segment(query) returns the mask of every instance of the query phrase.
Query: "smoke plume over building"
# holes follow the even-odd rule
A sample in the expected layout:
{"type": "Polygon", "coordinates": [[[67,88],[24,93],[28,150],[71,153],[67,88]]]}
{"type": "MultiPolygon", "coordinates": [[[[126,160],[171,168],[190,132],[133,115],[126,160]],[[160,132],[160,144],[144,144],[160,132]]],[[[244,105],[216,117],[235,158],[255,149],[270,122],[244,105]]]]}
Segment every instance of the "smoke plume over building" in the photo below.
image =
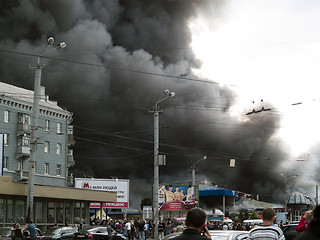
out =
{"type": "Polygon", "coordinates": [[[212,22],[223,17],[224,1],[194,0],[187,1],[181,0],[118,0],[101,1],[65,0],[13,0],[0,2],[0,25],[1,29],[0,48],[0,71],[1,81],[33,90],[34,71],[27,66],[36,64],[37,56],[44,46],[48,37],[53,36],[57,43],[65,41],[67,45],[65,49],[49,53],[40,60],[45,66],[42,77],[42,83],[51,99],[56,101],[74,114],[74,133],[76,138],[75,155],[76,165],[71,171],[77,177],[109,178],[113,177],[130,179],[131,206],[139,207],[140,198],[151,196],[151,188],[153,181],[153,115],[149,111],[166,89],[176,92],[176,97],[165,101],[159,105],[165,110],[160,116],[160,153],[167,155],[167,166],[160,166],[160,183],[182,182],[191,183],[191,165],[205,155],[209,158],[197,164],[196,179],[206,179],[219,185],[250,193],[259,194],[261,200],[282,199],[283,180],[280,175],[281,160],[289,158],[281,142],[272,138],[276,132],[280,119],[279,115],[266,112],[248,115],[244,112],[236,116],[230,110],[237,99],[237,94],[227,86],[222,86],[209,79],[200,79],[192,73],[192,69],[201,66],[201,61],[196,58],[190,47],[191,33],[188,24],[200,14],[212,22]],[[231,158],[236,158],[236,167],[230,168],[229,162],[231,158]]]}

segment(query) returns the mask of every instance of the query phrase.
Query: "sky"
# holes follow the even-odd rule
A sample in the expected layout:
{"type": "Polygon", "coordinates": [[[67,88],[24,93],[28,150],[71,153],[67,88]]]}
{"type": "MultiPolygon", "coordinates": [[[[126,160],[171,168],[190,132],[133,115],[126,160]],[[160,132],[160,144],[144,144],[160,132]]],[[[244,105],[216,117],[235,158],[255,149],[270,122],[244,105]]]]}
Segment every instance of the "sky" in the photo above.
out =
{"type": "Polygon", "coordinates": [[[153,181],[153,116],[150,110],[166,89],[176,92],[176,96],[159,103],[163,111],[160,116],[160,153],[167,156],[166,166],[160,166],[160,183],[191,183],[191,166],[205,155],[207,159],[197,163],[196,173],[197,179],[205,179],[221,186],[261,196],[261,200],[283,202],[284,177],[291,178],[297,175],[288,185],[289,191],[298,190],[315,198],[315,186],[319,180],[316,174],[319,168],[318,135],[319,123],[317,87],[318,67],[320,63],[318,29],[320,1],[228,0],[160,0],[109,0],[83,1],[15,0],[0,2],[0,71],[1,81],[29,89],[33,89],[34,73],[28,66],[35,63],[49,36],[53,36],[57,43],[64,41],[68,47],[49,53],[40,60],[45,66],[42,72],[42,82],[50,98],[73,113],[73,121],[76,144],[74,151],[76,166],[69,170],[77,177],[109,178],[114,177],[130,180],[130,206],[138,208],[142,198],[151,196],[151,188],[153,181]],[[246,115],[263,107],[272,110],[246,115]],[[230,159],[236,159],[235,167],[229,167],[230,159]]]}

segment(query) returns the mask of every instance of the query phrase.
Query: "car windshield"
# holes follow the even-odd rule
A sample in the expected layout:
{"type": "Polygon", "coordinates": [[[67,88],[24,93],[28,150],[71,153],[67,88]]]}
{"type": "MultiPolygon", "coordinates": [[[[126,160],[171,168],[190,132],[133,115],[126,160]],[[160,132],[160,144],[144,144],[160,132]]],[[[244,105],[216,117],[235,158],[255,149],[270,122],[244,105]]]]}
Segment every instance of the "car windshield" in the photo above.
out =
{"type": "Polygon", "coordinates": [[[61,230],[61,228],[52,228],[49,230],[48,231],[46,234],[47,235],[51,235],[49,236],[60,234],[61,230]]]}

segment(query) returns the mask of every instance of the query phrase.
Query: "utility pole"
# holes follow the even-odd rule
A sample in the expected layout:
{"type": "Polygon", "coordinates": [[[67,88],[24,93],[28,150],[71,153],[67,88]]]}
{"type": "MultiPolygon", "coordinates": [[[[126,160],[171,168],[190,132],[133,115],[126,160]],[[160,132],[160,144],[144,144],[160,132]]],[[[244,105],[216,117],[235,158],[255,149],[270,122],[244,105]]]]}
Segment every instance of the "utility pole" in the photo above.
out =
{"type": "Polygon", "coordinates": [[[52,49],[44,52],[48,45],[53,45],[54,41],[53,37],[50,37],[47,41],[46,45],[38,57],[37,65],[35,68],[35,74],[34,93],[32,110],[31,121],[30,147],[29,169],[28,174],[28,181],[27,204],[27,221],[33,220],[34,190],[34,183],[35,169],[37,158],[37,142],[36,131],[38,127],[39,108],[40,98],[41,100],[40,92],[41,80],[42,68],[44,68],[40,66],[40,59],[45,53],[49,52],[58,48],[63,48],[66,46],[65,42],[61,42],[58,46],[52,49]]]}
{"type": "Polygon", "coordinates": [[[158,231],[159,219],[159,202],[158,198],[159,198],[158,194],[159,180],[159,116],[160,112],[163,112],[163,110],[160,110],[158,104],[169,97],[174,97],[175,93],[168,90],[163,91],[165,96],[164,96],[158,100],[155,104],[153,108],[153,110],[149,111],[154,113],[154,176],[153,197],[153,217],[155,225],[154,230],[154,239],[158,239],[159,235],[158,231]]]}

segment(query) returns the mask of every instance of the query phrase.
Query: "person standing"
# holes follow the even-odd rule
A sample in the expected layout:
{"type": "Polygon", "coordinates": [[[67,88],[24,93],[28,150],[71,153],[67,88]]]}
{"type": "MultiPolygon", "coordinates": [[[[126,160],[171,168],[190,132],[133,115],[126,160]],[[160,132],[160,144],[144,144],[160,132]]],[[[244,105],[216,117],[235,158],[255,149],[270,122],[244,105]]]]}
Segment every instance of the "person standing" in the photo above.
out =
{"type": "Polygon", "coordinates": [[[320,239],[320,207],[319,205],[315,207],[312,212],[313,217],[307,229],[297,237],[293,240],[309,240],[320,239]]]}
{"type": "Polygon", "coordinates": [[[285,240],[284,234],[283,233],[281,229],[273,224],[275,220],[276,214],[275,210],[272,208],[267,208],[263,210],[262,216],[263,220],[263,224],[252,229],[249,232],[248,240],[261,240],[259,239],[268,240],[285,240]]]}
{"type": "Polygon", "coordinates": [[[138,224],[137,225],[139,240],[145,240],[145,231],[144,227],[145,229],[145,224],[144,220],[140,220],[138,224]]]}
{"type": "Polygon", "coordinates": [[[28,230],[30,234],[30,240],[36,240],[37,238],[37,234],[35,226],[32,221],[33,220],[29,220],[29,224],[27,225],[26,230],[28,230]]]}
{"type": "Polygon", "coordinates": [[[18,223],[16,223],[14,227],[14,229],[12,229],[12,240],[23,240],[24,236],[23,238],[23,231],[20,227],[20,224],[18,223]]]}
{"type": "Polygon", "coordinates": [[[184,227],[183,227],[182,223],[179,223],[176,229],[176,232],[183,232],[184,231],[184,227]]]}
{"type": "Polygon", "coordinates": [[[312,210],[308,210],[310,211],[306,211],[304,215],[301,219],[299,223],[296,228],[296,231],[299,232],[303,232],[307,229],[305,228],[308,228],[310,224],[310,221],[307,222],[307,220],[312,214],[312,210]]]}
{"type": "Polygon", "coordinates": [[[166,236],[172,233],[172,228],[171,221],[168,220],[166,223],[164,230],[164,236],[166,236]]]}
{"type": "Polygon", "coordinates": [[[183,232],[183,233],[178,236],[174,238],[171,239],[176,240],[207,240],[211,239],[210,233],[206,227],[207,216],[205,212],[200,208],[192,208],[192,209],[188,211],[186,219],[186,227],[187,227],[183,232]]]}

